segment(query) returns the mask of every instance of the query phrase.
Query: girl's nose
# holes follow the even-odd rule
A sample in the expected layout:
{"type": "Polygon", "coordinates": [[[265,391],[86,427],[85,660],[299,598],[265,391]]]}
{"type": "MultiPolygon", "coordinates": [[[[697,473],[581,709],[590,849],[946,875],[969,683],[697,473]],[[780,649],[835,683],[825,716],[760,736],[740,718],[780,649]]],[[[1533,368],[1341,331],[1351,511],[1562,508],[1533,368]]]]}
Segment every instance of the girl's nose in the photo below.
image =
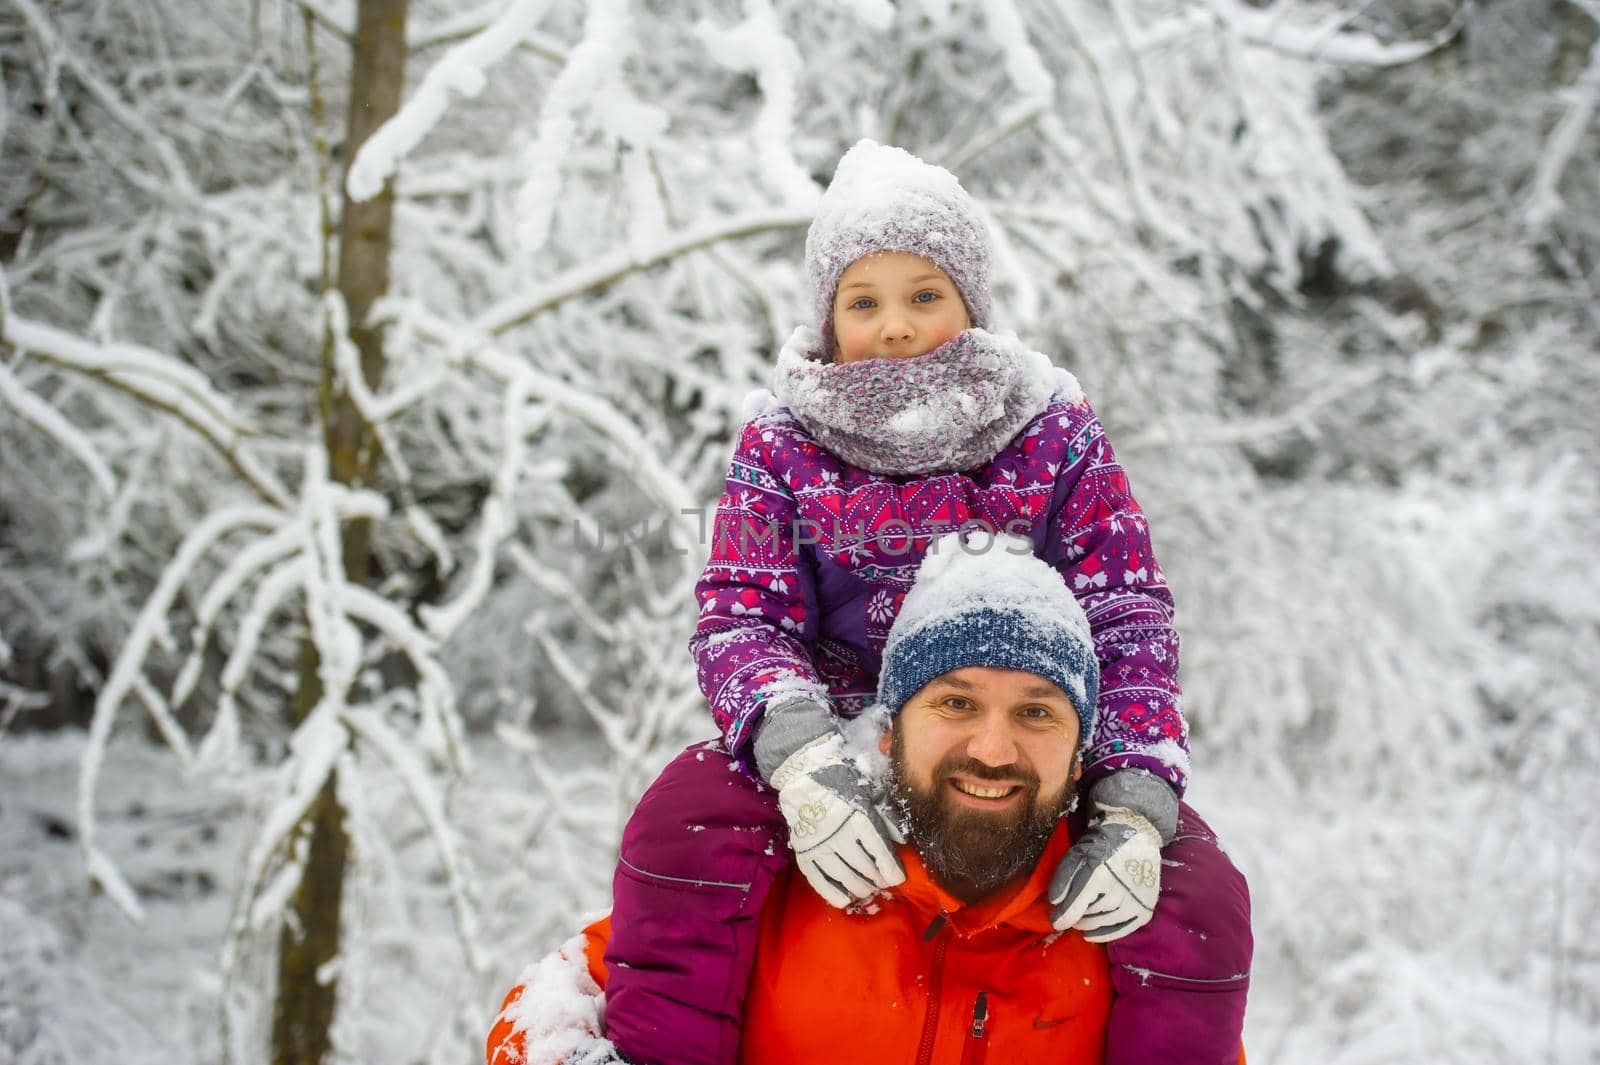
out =
{"type": "Polygon", "coordinates": [[[911,339],[914,332],[910,324],[909,319],[902,315],[890,315],[885,318],[881,330],[881,337],[886,342],[903,342],[911,339]]]}
{"type": "Polygon", "coordinates": [[[1017,761],[1018,748],[1011,730],[1012,726],[1007,714],[991,714],[983,717],[977,724],[977,731],[968,739],[967,752],[970,757],[989,766],[998,767],[1010,765],[1017,761]]]}

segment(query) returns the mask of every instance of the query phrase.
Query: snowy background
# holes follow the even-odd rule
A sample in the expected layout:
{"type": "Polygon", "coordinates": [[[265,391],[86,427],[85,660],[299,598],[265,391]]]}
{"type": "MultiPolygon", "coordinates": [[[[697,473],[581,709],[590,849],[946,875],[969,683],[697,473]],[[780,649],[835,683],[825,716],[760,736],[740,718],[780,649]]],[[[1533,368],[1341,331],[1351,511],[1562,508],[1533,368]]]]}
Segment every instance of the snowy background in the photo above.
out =
{"type": "Polygon", "coordinates": [[[500,0],[409,3],[400,112],[356,153],[345,129],[349,99],[365,100],[355,0],[0,0],[0,1062],[265,1062],[269,1058],[281,932],[314,854],[301,816],[333,795],[349,841],[337,953],[321,972],[339,998],[331,1041],[338,1061],[472,1063],[511,978],[605,903],[620,819],[659,764],[710,728],[685,650],[702,514],[713,503],[741,407],[806,306],[799,263],[805,223],[838,155],[861,135],[897,143],[955,171],[988,211],[998,244],[997,320],[1077,374],[1129,469],[1179,604],[1196,774],[1191,794],[1252,880],[1258,947],[1246,1042],[1258,1063],[1600,1063],[1600,824],[1590,800],[1600,761],[1600,573],[1591,550],[1600,520],[1600,6],[1593,0],[500,0]],[[388,279],[360,346],[339,261],[340,220],[394,179],[388,279]]]}

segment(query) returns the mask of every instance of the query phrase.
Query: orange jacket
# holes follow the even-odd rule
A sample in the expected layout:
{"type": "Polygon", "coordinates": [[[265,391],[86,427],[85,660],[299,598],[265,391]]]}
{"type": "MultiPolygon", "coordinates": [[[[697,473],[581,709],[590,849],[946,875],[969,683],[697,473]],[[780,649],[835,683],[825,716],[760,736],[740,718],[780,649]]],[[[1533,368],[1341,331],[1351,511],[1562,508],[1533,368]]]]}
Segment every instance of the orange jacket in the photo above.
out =
{"type": "Polygon", "coordinates": [[[746,1010],[741,1060],[769,1065],[819,1062],[902,1062],[920,1065],[1049,1062],[1059,1065],[1098,1065],[1103,1060],[1105,1031],[1112,993],[1104,949],[1087,943],[1078,932],[1055,933],[1044,894],[1051,872],[1069,844],[1063,823],[1026,884],[1006,897],[967,908],[936,885],[910,847],[900,850],[908,880],[865,914],[832,909],[792,870],[779,879],[767,901],[746,1010]]]}
{"type": "MultiPolygon", "coordinates": [[[[1007,897],[967,908],[934,883],[911,848],[901,848],[907,882],[865,912],[845,913],[826,904],[793,868],[780,877],[766,902],[746,1010],[741,1061],[762,1065],[903,1062],[919,1065],[1050,1062],[1054,1065],[1098,1065],[1103,1060],[1106,1020],[1113,996],[1103,948],[1086,943],[1078,932],[1056,933],[1050,926],[1044,893],[1050,874],[1069,843],[1063,823],[1027,883],[1007,897]]],[[[522,1034],[503,1013],[487,1041],[489,1065],[524,1065],[522,1034]]],[[[604,986],[602,956],[610,922],[603,918],[584,931],[588,975],[604,986]]],[[[507,997],[508,1006],[523,992],[520,986],[507,997]]]]}

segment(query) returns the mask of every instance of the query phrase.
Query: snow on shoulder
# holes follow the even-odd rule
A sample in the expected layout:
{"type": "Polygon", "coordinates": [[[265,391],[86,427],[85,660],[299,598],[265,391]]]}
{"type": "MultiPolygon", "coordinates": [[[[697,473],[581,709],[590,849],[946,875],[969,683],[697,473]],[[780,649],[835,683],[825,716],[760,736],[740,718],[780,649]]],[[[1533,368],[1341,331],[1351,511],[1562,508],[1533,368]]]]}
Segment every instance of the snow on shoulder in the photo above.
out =
{"type": "Polygon", "coordinates": [[[777,405],[775,397],[769,389],[763,388],[758,388],[747,393],[742,400],[740,406],[740,422],[747,422],[760,415],[772,409],[777,405]]]}
{"type": "Polygon", "coordinates": [[[1033,393],[1056,397],[1069,406],[1083,402],[1086,397],[1075,375],[1066,369],[1052,363],[1048,356],[1028,346],[1014,331],[1005,330],[989,333],[997,349],[1015,352],[1027,390],[1033,393]]]}
{"type": "Polygon", "coordinates": [[[603,994],[589,974],[585,953],[585,938],[581,933],[524,970],[518,981],[522,992],[502,1010],[501,1017],[512,1024],[512,1032],[524,1035],[523,1065],[575,1063],[586,1058],[597,1061],[610,1060],[595,1052],[610,1046],[600,1034],[603,994]]]}

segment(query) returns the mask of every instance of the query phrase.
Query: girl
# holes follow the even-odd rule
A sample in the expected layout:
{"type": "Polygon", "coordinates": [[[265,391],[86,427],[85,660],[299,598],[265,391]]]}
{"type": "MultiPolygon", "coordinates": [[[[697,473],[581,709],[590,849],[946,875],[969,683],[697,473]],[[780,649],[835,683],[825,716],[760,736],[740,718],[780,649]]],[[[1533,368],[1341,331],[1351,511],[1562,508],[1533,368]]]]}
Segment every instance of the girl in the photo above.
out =
{"type": "Polygon", "coordinates": [[[774,875],[792,859],[822,897],[838,907],[862,904],[903,877],[894,853],[895,826],[849,760],[840,724],[860,714],[875,690],[883,642],[924,555],[942,535],[971,525],[1023,535],[1076,594],[1090,622],[1102,676],[1096,728],[1083,762],[1091,825],[1063,859],[1051,886],[1052,924],[1106,944],[1115,988],[1107,1062],[1237,1062],[1251,950],[1245,884],[1194,814],[1178,804],[1189,772],[1171,597],[1152,552],[1146,522],[1100,424],[1074,379],[1008,333],[991,332],[990,245],[979,209],[951,174],[899,150],[862,140],[842,158],[807,237],[806,256],[817,327],[798,329],[778,357],[776,401],[742,426],[712,530],[711,558],[695,590],[701,614],[690,647],[723,744],[686,750],[649,789],[625,829],[614,888],[605,1018],[607,1036],[633,1063],[734,1062],[759,915],[774,875]],[[1161,848],[1184,839],[1184,863],[1163,869],[1161,848]],[[727,773],[707,773],[706,760],[728,761],[727,773]]]}

